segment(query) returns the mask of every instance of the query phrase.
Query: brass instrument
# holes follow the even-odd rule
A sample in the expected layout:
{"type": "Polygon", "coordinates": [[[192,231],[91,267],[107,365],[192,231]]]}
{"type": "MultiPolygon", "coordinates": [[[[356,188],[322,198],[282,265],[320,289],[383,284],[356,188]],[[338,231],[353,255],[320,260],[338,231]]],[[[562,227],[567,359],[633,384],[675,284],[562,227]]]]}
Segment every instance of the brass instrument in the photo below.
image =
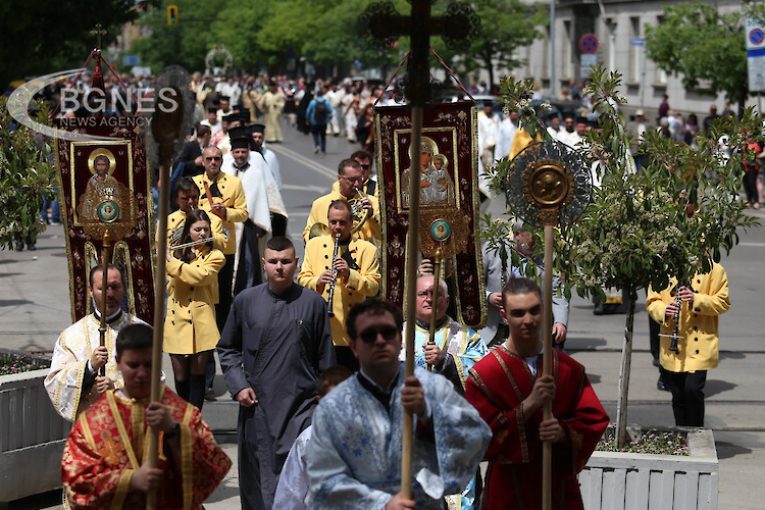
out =
{"type": "Polygon", "coordinates": [[[171,246],[172,251],[176,250],[183,249],[214,241],[212,237],[206,238],[181,244],[176,246],[171,246]]]}
{"type": "Polygon", "coordinates": [[[338,272],[334,267],[334,262],[338,255],[339,247],[340,233],[337,233],[335,236],[332,259],[333,269],[334,276],[332,282],[330,282],[329,287],[328,293],[329,293],[327,304],[328,304],[328,317],[334,317],[333,307],[334,299],[334,295],[338,272]]]}
{"type": "Polygon", "coordinates": [[[326,224],[319,222],[315,222],[312,226],[309,232],[308,240],[324,235],[329,235],[331,232],[329,228],[326,224]]]}
{"type": "Polygon", "coordinates": [[[362,191],[361,188],[356,188],[356,195],[352,198],[348,200],[348,205],[350,206],[352,219],[352,233],[358,232],[363,226],[369,215],[368,209],[364,207],[363,202],[364,200],[369,198],[367,194],[362,191]]]}

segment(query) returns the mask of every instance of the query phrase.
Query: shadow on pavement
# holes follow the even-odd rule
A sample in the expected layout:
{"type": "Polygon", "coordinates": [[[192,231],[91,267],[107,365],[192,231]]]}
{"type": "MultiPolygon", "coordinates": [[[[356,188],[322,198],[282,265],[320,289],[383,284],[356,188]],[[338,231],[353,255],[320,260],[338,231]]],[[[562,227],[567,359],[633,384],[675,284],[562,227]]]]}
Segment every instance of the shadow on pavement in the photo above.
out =
{"type": "MultiPolygon", "coordinates": [[[[206,503],[213,503],[239,497],[239,487],[234,480],[225,480],[219,485],[213,493],[206,501],[206,503]]],[[[236,470],[237,466],[232,466],[231,470],[236,470]]]]}
{"type": "Polygon", "coordinates": [[[719,380],[708,380],[704,388],[704,393],[706,398],[731,390],[737,387],[737,384],[719,380]]]}
{"type": "Polygon", "coordinates": [[[605,346],[607,343],[605,339],[601,337],[580,337],[568,336],[565,346],[567,352],[573,352],[581,350],[591,350],[597,347],[605,346]]]}
{"type": "Polygon", "coordinates": [[[729,351],[721,351],[719,355],[719,356],[721,360],[726,359],[744,359],[746,358],[746,354],[741,352],[729,351]]]}
{"type": "Polygon", "coordinates": [[[587,373],[587,377],[592,385],[594,385],[600,383],[602,379],[600,375],[589,373],[587,373]]]}
{"type": "Polygon", "coordinates": [[[28,300],[18,299],[11,299],[9,300],[0,300],[0,307],[15,306],[27,304],[32,304],[33,302],[28,300]]]}
{"type": "Polygon", "coordinates": [[[717,452],[718,459],[721,460],[728,459],[736,456],[737,455],[748,454],[752,453],[752,449],[733,444],[728,442],[722,441],[716,441],[715,444],[717,452]]]}

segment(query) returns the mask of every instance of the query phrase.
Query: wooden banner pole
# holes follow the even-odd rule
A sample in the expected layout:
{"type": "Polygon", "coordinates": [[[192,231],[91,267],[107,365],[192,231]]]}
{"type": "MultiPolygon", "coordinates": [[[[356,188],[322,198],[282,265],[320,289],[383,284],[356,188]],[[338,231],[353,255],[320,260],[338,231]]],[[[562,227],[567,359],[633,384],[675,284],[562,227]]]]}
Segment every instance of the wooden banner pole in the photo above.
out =
{"type": "MultiPolygon", "coordinates": [[[[543,371],[545,375],[552,374],[552,327],[553,323],[552,312],[552,302],[553,244],[553,225],[544,225],[544,279],[543,286],[544,308],[543,323],[544,335],[543,358],[543,371]]],[[[542,496],[542,510],[551,510],[552,480],[551,476],[552,464],[552,441],[544,441],[543,446],[543,473],[542,496]]],[[[552,419],[552,402],[546,402],[543,411],[543,420],[552,419]]]]}

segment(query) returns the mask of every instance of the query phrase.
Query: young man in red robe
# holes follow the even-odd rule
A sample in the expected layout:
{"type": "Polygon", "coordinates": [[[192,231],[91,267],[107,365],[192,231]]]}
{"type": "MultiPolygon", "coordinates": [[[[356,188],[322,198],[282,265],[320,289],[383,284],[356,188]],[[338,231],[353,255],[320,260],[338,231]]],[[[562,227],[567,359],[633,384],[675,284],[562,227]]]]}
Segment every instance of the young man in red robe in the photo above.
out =
{"type": "Polygon", "coordinates": [[[584,466],[608,424],[609,419],[588,380],[583,366],[561,351],[553,350],[553,374],[542,374],[542,341],[540,337],[543,308],[540,288],[527,278],[512,278],[503,290],[503,308],[499,315],[509,323],[510,336],[504,343],[496,347],[470,370],[466,386],[466,397],[478,410],[481,416],[491,426],[493,437],[485,456],[489,463],[482,508],[486,510],[514,508],[520,510],[541,509],[543,440],[552,440],[552,508],[583,509],[583,504],[576,475],[584,466]],[[552,401],[553,419],[542,420],[542,409],[547,401],[552,401]]]}
{"type": "Polygon", "coordinates": [[[147,492],[157,489],[157,509],[199,509],[230,469],[231,461],[215,441],[209,428],[202,420],[199,410],[165,387],[160,402],[149,403],[152,359],[152,328],[144,324],[134,324],[122,328],[116,340],[116,361],[124,380],[124,389],[106,391],[79,417],[67,440],[62,460],[62,478],[67,507],[93,509],[110,508],[145,508],[147,492]],[[148,447],[149,427],[159,431],[159,459],[156,468],[150,468],[142,461],[148,447]]]}

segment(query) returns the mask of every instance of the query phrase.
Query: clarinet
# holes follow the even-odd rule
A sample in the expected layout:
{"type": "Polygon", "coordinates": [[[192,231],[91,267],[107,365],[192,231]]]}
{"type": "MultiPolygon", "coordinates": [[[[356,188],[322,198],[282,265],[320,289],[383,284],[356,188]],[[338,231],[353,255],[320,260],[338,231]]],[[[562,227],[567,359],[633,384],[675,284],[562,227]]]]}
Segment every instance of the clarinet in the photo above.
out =
{"type": "MultiPolygon", "coordinates": [[[[674,318],[673,334],[670,338],[670,343],[669,350],[672,352],[679,352],[678,344],[679,336],[679,328],[681,315],[682,305],[683,303],[678,294],[675,298],[675,302],[678,306],[678,310],[677,314],[674,318]]],[[[676,287],[679,288],[681,284],[679,282],[676,287]]]]}
{"type": "Polygon", "coordinates": [[[334,267],[334,261],[338,255],[339,247],[340,233],[337,233],[335,236],[332,259],[334,277],[333,278],[329,285],[329,294],[327,303],[328,305],[328,317],[334,317],[333,307],[334,299],[334,295],[338,272],[334,267]]]}

